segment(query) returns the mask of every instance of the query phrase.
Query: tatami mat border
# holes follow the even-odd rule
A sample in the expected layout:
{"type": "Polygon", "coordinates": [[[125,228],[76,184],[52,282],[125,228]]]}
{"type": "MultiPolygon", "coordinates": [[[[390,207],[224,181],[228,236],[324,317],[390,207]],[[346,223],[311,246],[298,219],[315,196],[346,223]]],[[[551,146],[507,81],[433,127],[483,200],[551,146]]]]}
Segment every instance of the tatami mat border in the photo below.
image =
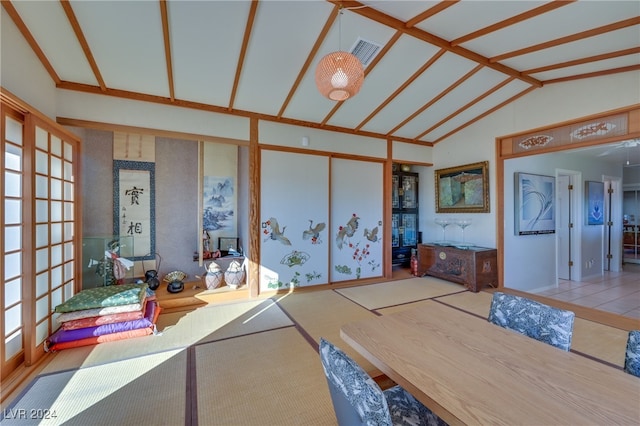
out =
{"type": "MultiPolygon", "coordinates": [[[[178,350],[187,350],[186,360],[185,405],[184,426],[198,426],[198,393],[196,351],[197,347],[224,341],[293,327],[317,353],[318,349],[318,343],[299,321],[294,317],[275,296],[270,299],[293,324],[286,325],[234,336],[223,337],[213,340],[194,343],[186,346],[179,346],[164,350],[151,352],[144,355],[153,355],[178,350]]],[[[399,307],[425,301],[433,301],[473,316],[481,320],[487,320],[484,316],[448,302],[447,297],[470,291],[465,289],[442,295],[417,299],[408,302],[370,309],[335,289],[328,289],[351,303],[378,316],[384,315],[379,311],[389,308],[399,307]]],[[[575,311],[577,316],[583,319],[622,330],[626,329],[637,328],[637,321],[615,315],[604,315],[600,312],[595,312],[591,309],[578,307],[575,311]]],[[[107,361],[85,367],[73,368],[38,374],[13,400],[6,408],[10,409],[30,391],[40,377],[76,371],[82,369],[88,369],[111,363],[113,361],[107,361]]],[[[526,293],[521,295],[561,308],[570,309],[576,307],[573,305],[526,293]]],[[[586,353],[572,349],[572,352],[608,366],[621,369],[618,365],[586,353]]],[[[522,292],[506,289],[483,289],[488,293],[499,291],[517,294],[522,292]]],[[[139,356],[131,356],[117,360],[122,361],[136,358],[139,356]]],[[[0,420],[5,417],[1,415],[0,420]]]]}
{"type": "MultiPolygon", "coordinates": [[[[418,299],[410,302],[401,303],[380,307],[372,310],[370,310],[378,315],[383,315],[377,311],[385,309],[392,308],[400,306],[408,305],[414,303],[431,300],[441,302],[439,303],[447,304],[438,300],[440,298],[450,296],[467,292],[469,290],[462,290],[451,293],[430,297],[418,299]]],[[[456,309],[462,310],[460,307],[456,309]]],[[[455,307],[451,305],[447,306],[455,307]]]]}

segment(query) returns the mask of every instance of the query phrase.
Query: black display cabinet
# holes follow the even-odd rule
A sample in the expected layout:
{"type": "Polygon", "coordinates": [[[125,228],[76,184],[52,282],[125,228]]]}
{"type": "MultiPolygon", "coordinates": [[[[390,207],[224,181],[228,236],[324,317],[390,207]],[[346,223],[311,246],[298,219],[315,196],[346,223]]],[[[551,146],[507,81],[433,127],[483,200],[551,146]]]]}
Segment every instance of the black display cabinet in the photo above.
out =
{"type": "Polygon", "coordinates": [[[418,217],[418,196],[419,174],[409,171],[407,166],[399,166],[394,165],[394,169],[392,177],[392,265],[410,266],[411,250],[416,249],[419,242],[418,217]]]}

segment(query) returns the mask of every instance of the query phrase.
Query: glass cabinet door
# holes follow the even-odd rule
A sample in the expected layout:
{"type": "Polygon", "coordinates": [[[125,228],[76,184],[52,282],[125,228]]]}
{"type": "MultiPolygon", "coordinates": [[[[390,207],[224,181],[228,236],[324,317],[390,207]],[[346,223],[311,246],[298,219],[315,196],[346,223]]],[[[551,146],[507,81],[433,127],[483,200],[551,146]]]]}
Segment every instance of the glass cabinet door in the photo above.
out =
{"type": "Polygon", "coordinates": [[[403,175],[402,178],[403,200],[402,204],[402,208],[407,209],[413,209],[417,207],[417,203],[416,190],[417,187],[416,182],[416,176],[407,175],[403,175]]]}
{"type": "Polygon", "coordinates": [[[406,213],[402,215],[402,223],[403,235],[402,237],[403,241],[403,245],[408,246],[415,246],[417,243],[417,215],[406,213]]]}
{"type": "Polygon", "coordinates": [[[397,175],[393,175],[392,178],[392,208],[399,208],[400,204],[399,199],[399,176],[397,175]]]}
{"type": "Polygon", "coordinates": [[[399,247],[399,215],[397,214],[392,214],[392,247],[399,247]]]}

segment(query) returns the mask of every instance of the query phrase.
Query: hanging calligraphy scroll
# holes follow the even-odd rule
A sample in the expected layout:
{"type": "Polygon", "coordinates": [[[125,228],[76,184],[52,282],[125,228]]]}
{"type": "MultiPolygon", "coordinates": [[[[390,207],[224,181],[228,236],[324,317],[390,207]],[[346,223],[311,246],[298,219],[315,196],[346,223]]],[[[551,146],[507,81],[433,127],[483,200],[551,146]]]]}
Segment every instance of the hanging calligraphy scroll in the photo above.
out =
{"type": "Polygon", "coordinates": [[[140,260],[155,259],[155,163],[149,162],[114,160],[113,172],[114,190],[114,235],[123,236],[132,236],[134,241],[134,256],[132,260],[140,260]]]}

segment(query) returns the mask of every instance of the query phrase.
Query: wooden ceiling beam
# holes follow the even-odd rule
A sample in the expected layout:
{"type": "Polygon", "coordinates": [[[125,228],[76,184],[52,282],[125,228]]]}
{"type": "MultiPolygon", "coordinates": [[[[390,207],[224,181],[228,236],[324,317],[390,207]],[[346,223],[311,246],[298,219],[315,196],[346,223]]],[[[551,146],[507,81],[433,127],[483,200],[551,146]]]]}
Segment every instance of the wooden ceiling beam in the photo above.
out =
{"type": "Polygon", "coordinates": [[[10,0],[2,0],[2,5],[7,13],[9,15],[16,26],[44,67],[53,81],[57,84],[62,81],[44,53],[20,16],[10,0]]]}
{"type": "Polygon", "coordinates": [[[524,21],[530,19],[575,2],[575,0],[552,1],[540,6],[491,25],[468,34],[451,41],[451,46],[456,46],[477,38],[479,38],[491,33],[508,27],[524,21]]]}
{"type": "Polygon", "coordinates": [[[68,0],[60,0],[60,3],[64,11],[71,26],[78,41],[91,68],[95,78],[102,90],[106,90],[106,85],[88,43],[70,3],[68,0]]]}
{"type": "Polygon", "coordinates": [[[634,47],[636,48],[625,49],[617,51],[574,60],[564,62],[527,70],[522,72],[526,74],[533,74],[553,70],[595,62],[624,56],[637,54],[640,53],[640,47],[634,47]]]}
{"type": "Polygon", "coordinates": [[[162,27],[165,52],[165,56],[169,89],[169,95],[171,100],[175,100],[174,79],[173,74],[172,59],[169,27],[168,16],[167,4],[166,0],[159,0],[159,3],[161,14],[162,27]]]}
{"type": "Polygon", "coordinates": [[[245,28],[241,50],[238,60],[229,102],[228,110],[232,112],[242,71],[252,31],[254,24],[257,11],[260,2],[256,0],[251,2],[249,13],[247,17],[247,22],[245,28]]]}
{"type": "Polygon", "coordinates": [[[535,45],[519,49],[489,58],[492,63],[498,62],[507,59],[535,52],[584,39],[633,26],[640,24],[640,17],[634,17],[625,20],[566,36],[535,45]]]}
{"type": "Polygon", "coordinates": [[[482,65],[484,65],[497,71],[517,78],[530,84],[539,87],[543,86],[541,82],[514,69],[501,64],[496,61],[490,61],[490,59],[460,46],[452,46],[450,42],[444,39],[415,27],[407,28],[405,22],[374,9],[356,1],[326,0],[335,4],[341,4],[352,12],[397,30],[402,31],[406,34],[433,45],[439,47],[482,65]]]}
{"type": "MultiPolygon", "coordinates": [[[[103,95],[132,100],[185,108],[237,116],[248,118],[255,118],[261,120],[303,127],[348,134],[386,140],[390,138],[386,135],[374,132],[360,131],[344,127],[328,125],[323,126],[318,123],[295,119],[283,118],[273,115],[252,112],[243,110],[231,109],[227,107],[223,107],[191,101],[176,99],[172,101],[170,98],[156,95],[145,94],[116,89],[107,88],[104,92],[98,87],[90,85],[63,81],[55,86],[60,89],[69,90],[92,94],[103,95]]],[[[429,146],[433,145],[429,142],[425,142],[410,138],[398,137],[391,137],[395,141],[429,146]]]]}
{"type": "Polygon", "coordinates": [[[278,117],[282,117],[292,98],[295,92],[298,88],[307,72],[311,66],[312,62],[329,32],[339,13],[339,7],[335,5],[332,11],[326,21],[314,45],[310,51],[305,62],[302,67],[280,110],[277,115],[278,117]]]}

